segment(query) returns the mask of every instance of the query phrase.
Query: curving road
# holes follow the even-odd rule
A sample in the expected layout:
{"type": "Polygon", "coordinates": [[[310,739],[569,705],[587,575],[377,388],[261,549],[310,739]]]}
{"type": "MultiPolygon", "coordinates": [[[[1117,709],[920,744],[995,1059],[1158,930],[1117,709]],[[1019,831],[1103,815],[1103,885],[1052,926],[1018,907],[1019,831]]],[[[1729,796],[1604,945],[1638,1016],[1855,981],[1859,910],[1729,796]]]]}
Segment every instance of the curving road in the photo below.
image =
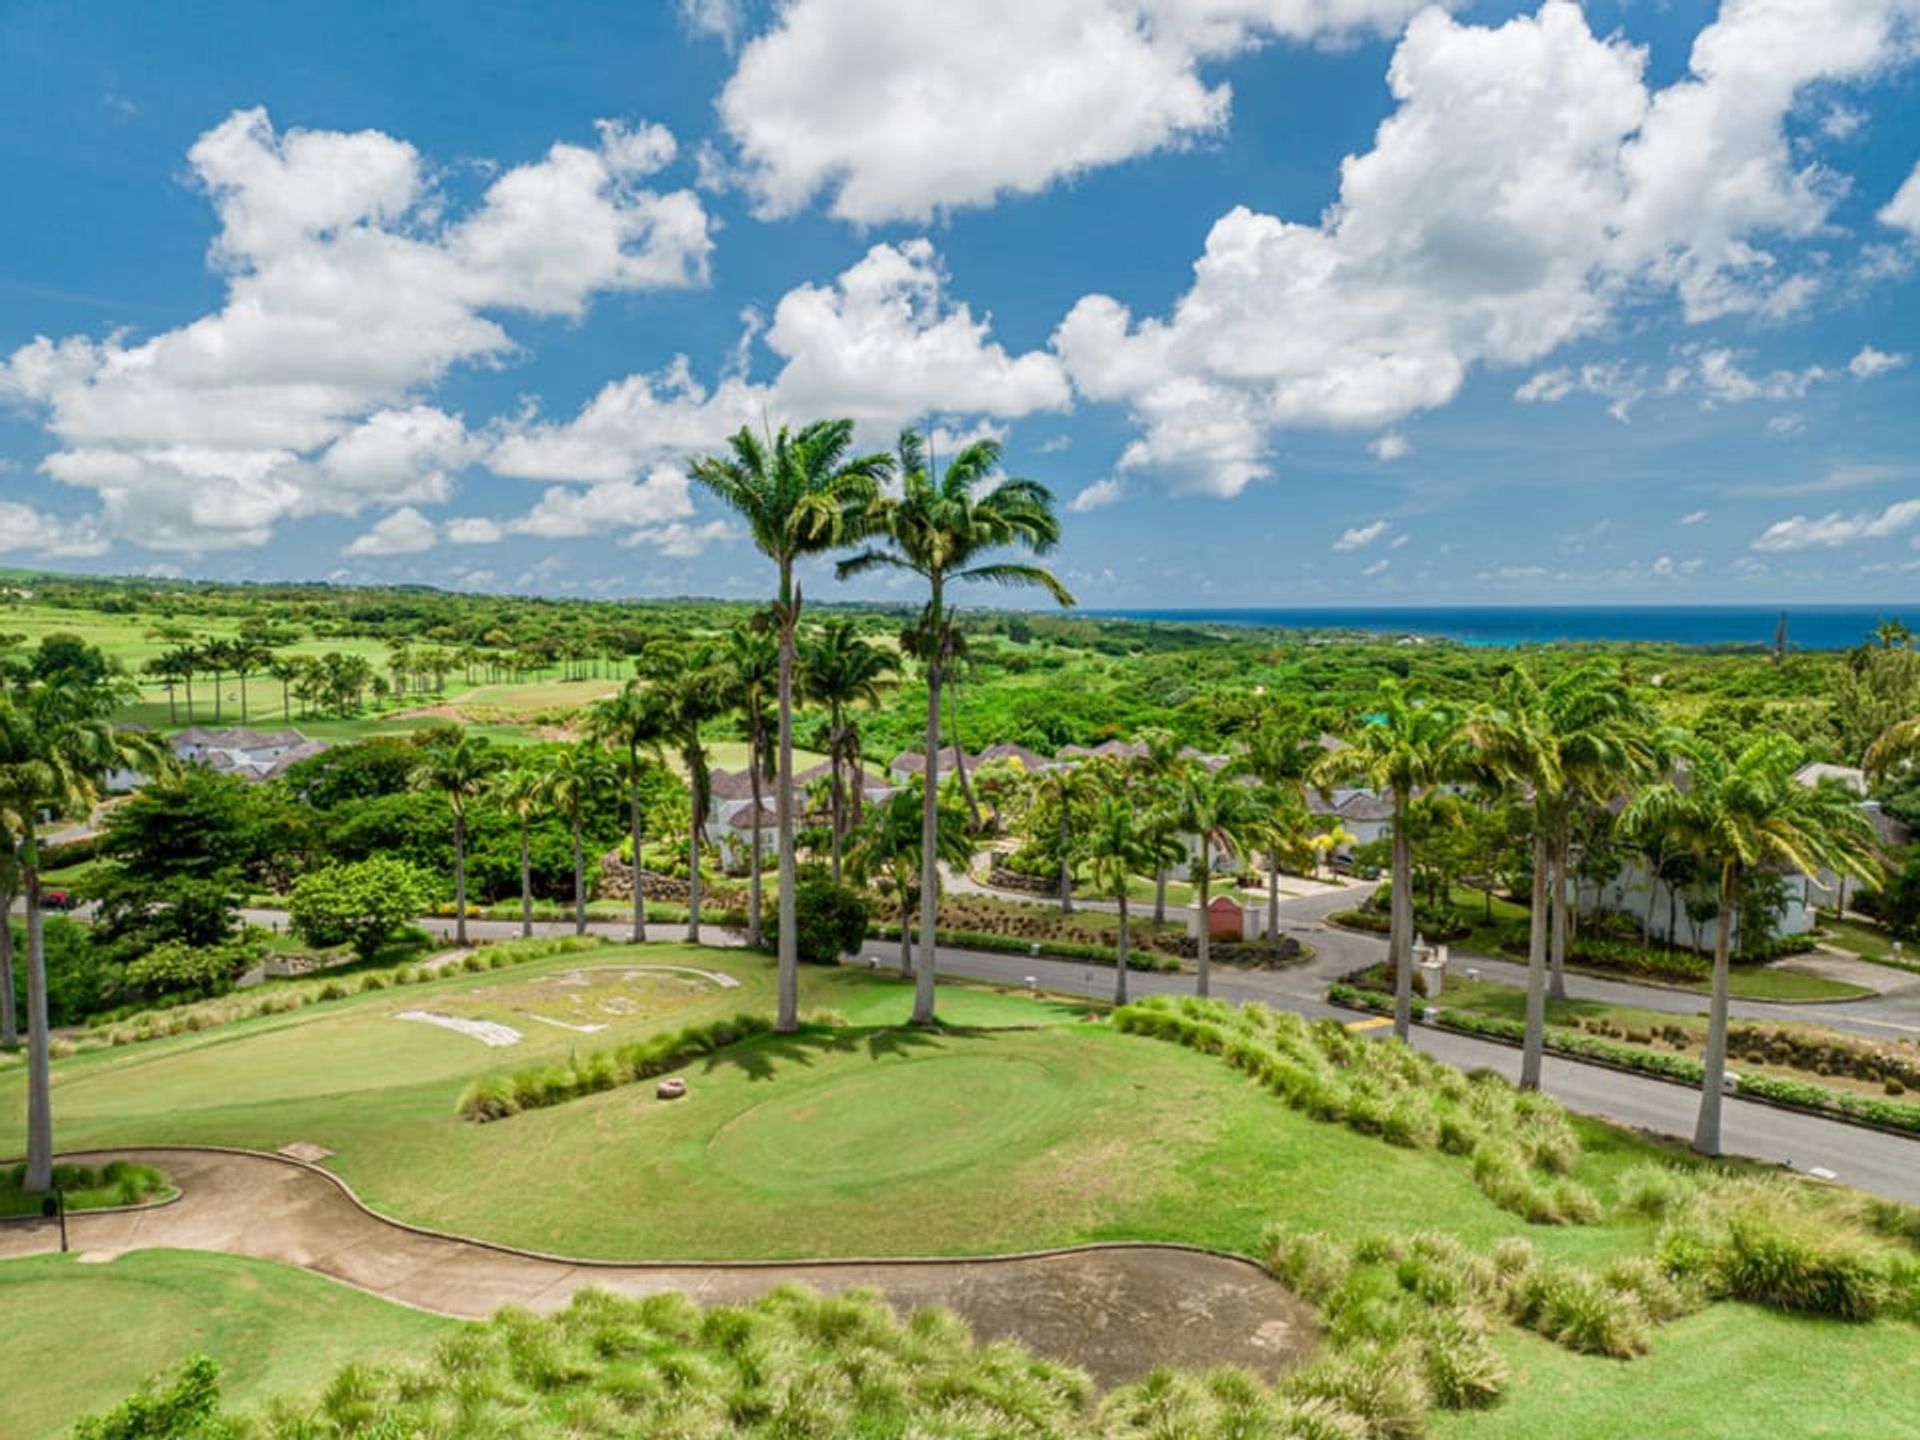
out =
{"type": "MultiPolygon", "coordinates": [[[[103,1260],[129,1250],[160,1247],[223,1252],[301,1266],[392,1301],[460,1318],[485,1318],[506,1305],[553,1312],[586,1287],[634,1297],[676,1291],[704,1304],[740,1303],[793,1282],[826,1292],[874,1286],[902,1311],[932,1305],[952,1307],[985,1339],[1011,1338],[1085,1369],[1103,1386],[1129,1381],[1162,1364],[1196,1369],[1231,1363],[1274,1375],[1308,1353],[1319,1338],[1312,1312],[1248,1260],[1173,1245],[1112,1245],[982,1259],[873,1259],[764,1263],[603,1263],[523,1252],[396,1223],[365,1208],[345,1183],[325,1170],[279,1156],[184,1147],[93,1153],[94,1161],[118,1156],[163,1167],[181,1193],[172,1204],[122,1212],[72,1215],[68,1221],[72,1245],[87,1260],[103,1260]]],[[[0,1259],[52,1251],[59,1241],[52,1223],[37,1221],[0,1223],[0,1259]]]]}

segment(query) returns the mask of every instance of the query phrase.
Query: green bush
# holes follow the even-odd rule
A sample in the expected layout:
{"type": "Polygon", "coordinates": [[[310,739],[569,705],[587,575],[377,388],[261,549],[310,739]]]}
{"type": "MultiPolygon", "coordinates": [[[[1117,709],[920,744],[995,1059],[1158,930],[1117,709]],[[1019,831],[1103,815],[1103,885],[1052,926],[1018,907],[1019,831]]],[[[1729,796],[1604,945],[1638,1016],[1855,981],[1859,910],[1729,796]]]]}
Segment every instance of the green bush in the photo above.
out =
{"type": "MultiPolygon", "coordinates": [[[[796,882],[794,893],[797,956],[801,963],[836,965],[843,955],[857,952],[867,936],[873,909],[865,893],[854,886],[835,882],[828,873],[816,867],[807,867],[796,882]]],[[[769,903],[764,914],[768,949],[777,949],[779,937],[779,904],[769,903]]]]}
{"type": "Polygon", "coordinates": [[[141,1391],[102,1415],[81,1420],[73,1429],[74,1440],[218,1440],[233,1433],[219,1415],[218,1366],[206,1356],[193,1356],[168,1377],[152,1379],[141,1391]]]}

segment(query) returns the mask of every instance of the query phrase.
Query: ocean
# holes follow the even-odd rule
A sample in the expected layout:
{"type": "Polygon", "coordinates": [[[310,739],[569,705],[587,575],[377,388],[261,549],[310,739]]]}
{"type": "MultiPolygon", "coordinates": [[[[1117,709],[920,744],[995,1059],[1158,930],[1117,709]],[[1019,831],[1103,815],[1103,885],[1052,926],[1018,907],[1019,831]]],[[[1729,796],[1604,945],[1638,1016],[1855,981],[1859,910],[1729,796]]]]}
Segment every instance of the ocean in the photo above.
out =
{"type": "MultiPolygon", "coordinates": [[[[1556,642],[1634,641],[1722,647],[1772,645],[1783,608],[1741,606],[1500,607],[1454,607],[1092,610],[1089,615],[1219,626],[1362,631],[1385,635],[1445,638],[1471,645],[1502,647],[1556,642]]],[[[1809,605],[1784,607],[1790,650],[1839,650],[1861,644],[1882,620],[1898,618],[1920,635],[1920,606],[1809,605]]]]}

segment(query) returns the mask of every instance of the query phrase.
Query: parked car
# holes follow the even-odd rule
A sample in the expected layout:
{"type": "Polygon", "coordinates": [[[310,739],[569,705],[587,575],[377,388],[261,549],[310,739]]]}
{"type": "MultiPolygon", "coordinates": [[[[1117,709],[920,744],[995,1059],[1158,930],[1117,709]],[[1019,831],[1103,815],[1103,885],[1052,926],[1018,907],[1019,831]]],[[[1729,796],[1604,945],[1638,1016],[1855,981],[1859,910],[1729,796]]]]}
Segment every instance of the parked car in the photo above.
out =
{"type": "Polygon", "coordinates": [[[61,911],[68,911],[75,908],[79,900],[66,890],[53,889],[42,892],[42,904],[45,909],[61,911]]]}

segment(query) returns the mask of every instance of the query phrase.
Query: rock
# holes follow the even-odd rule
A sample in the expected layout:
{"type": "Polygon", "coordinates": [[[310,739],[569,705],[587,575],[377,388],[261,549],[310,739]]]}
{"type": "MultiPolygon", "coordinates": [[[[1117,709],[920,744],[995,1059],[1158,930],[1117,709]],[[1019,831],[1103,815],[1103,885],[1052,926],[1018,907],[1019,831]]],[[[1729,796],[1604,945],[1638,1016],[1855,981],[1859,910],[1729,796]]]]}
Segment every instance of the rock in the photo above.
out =
{"type": "Polygon", "coordinates": [[[687,1092],[686,1081],[678,1076],[660,1081],[656,1088],[656,1097],[662,1100],[671,1100],[682,1098],[687,1092]]]}

